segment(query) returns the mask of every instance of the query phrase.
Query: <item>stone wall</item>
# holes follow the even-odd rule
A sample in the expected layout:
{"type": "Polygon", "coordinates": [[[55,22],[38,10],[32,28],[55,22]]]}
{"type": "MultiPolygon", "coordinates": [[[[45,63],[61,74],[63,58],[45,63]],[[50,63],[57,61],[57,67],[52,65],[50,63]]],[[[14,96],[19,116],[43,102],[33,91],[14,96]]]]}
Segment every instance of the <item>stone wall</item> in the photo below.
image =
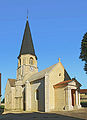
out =
{"type": "Polygon", "coordinates": [[[5,109],[10,109],[8,110],[12,109],[12,91],[8,80],[7,83],[5,93],[5,109]]]}
{"type": "Polygon", "coordinates": [[[37,64],[37,60],[36,60],[35,56],[28,54],[24,54],[26,55],[20,55],[22,56],[18,59],[18,63],[17,76],[17,80],[22,79],[23,79],[23,82],[24,84],[27,79],[25,76],[28,74],[28,78],[33,74],[36,72],[38,72],[37,64]],[[33,62],[32,66],[29,62],[29,61],[32,56],[33,62]],[[33,68],[33,70],[30,69],[31,65],[33,68]],[[20,61],[21,61],[21,62],[20,63],[20,61]]]}
{"type": "Polygon", "coordinates": [[[31,110],[36,111],[45,111],[45,102],[44,104],[45,100],[45,96],[44,83],[44,78],[42,78],[42,79],[34,81],[35,82],[31,82],[31,110]],[[37,95],[37,89],[38,91],[38,101],[36,97],[37,95]]]}
{"type": "Polygon", "coordinates": [[[61,63],[57,63],[57,64],[49,73],[49,92],[50,90],[49,95],[49,107],[50,111],[53,110],[54,110],[55,106],[55,97],[53,85],[54,85],[60,82],[64,81],[64,68],[61,63]]]}
{"type": "Polygon", "coordinates": [[[87,94],[83,93],[84,94],[80,94],[80,101],[83,102],[87,102],[87,94]]]}
{"type": "Polygon", "coordinates": [[[58,88],[56,89],[55,90],[55,109],[56,111],[60,110],[64,110],[65,106],[65,92],[64,88],[58,88]]]}

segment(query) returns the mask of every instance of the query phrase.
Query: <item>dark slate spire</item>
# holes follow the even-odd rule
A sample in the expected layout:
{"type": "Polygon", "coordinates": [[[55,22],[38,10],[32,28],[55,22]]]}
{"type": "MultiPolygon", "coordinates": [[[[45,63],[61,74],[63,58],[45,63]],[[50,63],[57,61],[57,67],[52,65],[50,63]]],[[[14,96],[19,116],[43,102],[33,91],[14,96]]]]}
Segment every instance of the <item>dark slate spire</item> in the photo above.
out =
{"type": "Polygon", "coordinates": [[[28,54],[34,55],[36,57],[34,48],[32,38],[30,29],[28,21],[28,17],[27,16],[27,20],[25,29],[23,38],[21,48],[20,53],[18,57],[18,59],[21,55],[28,54]]]}

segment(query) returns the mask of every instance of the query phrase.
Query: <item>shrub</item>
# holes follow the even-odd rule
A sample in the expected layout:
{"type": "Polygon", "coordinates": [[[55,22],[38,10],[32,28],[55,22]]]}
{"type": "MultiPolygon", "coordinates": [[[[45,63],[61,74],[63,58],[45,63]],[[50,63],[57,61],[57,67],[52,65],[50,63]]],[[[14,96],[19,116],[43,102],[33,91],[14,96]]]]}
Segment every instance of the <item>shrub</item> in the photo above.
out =
{"type": "Polygon", "coordinates": [[[1,105],[0,108],[3,109],[4,109],[4,105],[1,105]]]}
{"type": "Polygon", "coordinates": [[[83,107],[87,107],[87,102],[81,102],[81,106],[83,107]]]}

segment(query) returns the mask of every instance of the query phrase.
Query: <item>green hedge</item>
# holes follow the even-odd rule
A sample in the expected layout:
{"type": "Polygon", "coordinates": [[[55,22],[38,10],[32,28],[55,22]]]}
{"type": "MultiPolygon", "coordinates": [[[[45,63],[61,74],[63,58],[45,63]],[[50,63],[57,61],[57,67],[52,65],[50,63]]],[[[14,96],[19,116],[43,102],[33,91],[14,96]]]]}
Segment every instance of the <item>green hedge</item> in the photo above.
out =
{"type": "Polygon", "coordinates": [[[0,108],[3,109],[4,109],[4,105],[1,105],[0,108]]]}
{"type": "Polygon", "coordinates": [[[87,102],[81,102],[81,106],[83,107],[87,107],[87,102]]]}

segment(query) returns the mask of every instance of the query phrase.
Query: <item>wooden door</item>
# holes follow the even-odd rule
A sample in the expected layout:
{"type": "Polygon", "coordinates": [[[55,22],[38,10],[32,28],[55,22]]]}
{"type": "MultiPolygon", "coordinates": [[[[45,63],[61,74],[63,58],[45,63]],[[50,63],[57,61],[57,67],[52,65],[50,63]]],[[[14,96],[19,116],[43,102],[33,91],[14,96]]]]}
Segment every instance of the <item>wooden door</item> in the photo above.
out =
{"type": "Polygon", "coordinates": [[[23,108],[24,112],[26,109],[26,105],[25,94],[25,89],[24,87],[23,96],[23,108]]]}
{"type": "Polygon", "coordinates": [[[75,104],[75,89],[73,89],[71,90],[72,100],[72,106],[76,105],[75,104]]]}

